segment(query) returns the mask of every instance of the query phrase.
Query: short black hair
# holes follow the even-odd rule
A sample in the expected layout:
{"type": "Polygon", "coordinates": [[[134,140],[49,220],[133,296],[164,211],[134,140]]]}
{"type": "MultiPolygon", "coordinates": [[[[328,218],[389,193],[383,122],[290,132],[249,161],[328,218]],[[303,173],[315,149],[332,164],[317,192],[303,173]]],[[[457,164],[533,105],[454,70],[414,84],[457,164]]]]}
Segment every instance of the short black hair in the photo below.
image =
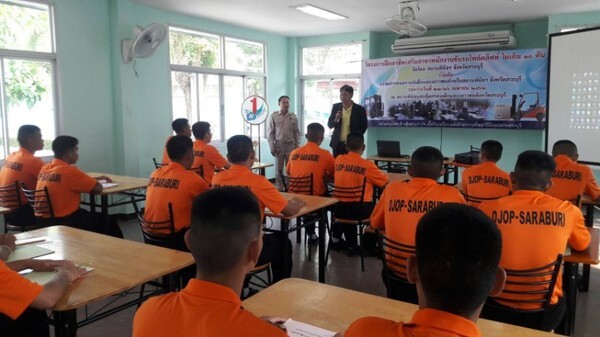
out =
{"type": "Polygon", "coordinates": [[[189,244],[191,252],[194,257],[198,271],[205,275],[214,275],[232,270],[245,253],[251,242],[259,237],[261,230],[261,216],[259,202],[252,192],[245,188],[228,186],[215,188],[207,191],[195,198],[192,205],[189,244]]]}
{"type": "Polygon", "coordinates": [[[494,140],[485,140],[481,145],[481,153],[488,159],[492,161],[496,162],[500,160],[502,156],[503,148],[502,144],[498,141],[494,140]]]}
{"type": "Polygon", "coordinates": [[[318,141],[320,138],[324,136],[325,130],[323,126],[319,123],[310,123],[307,127],[307,135],[306,135],[308,140],[314,142],[318,141]]]}
{"type": "Polygon", "coordinates": [[[66,135],[60,135],[53,140],[52,145],[52,149],[55,158],[59,158],[60,159],[64,157],[68,152],[75,149],[78,145],[78,139],[74,137],[66,135]]]}
{"type": "Polygon", "coordinates": [[[232,163],[240,163],[246,161],[250,156],[253,150],[253,145],[252,140],[250,137],[243,135],[236,135],[227,140],[227,148],[228,152],[227,155],[229,159],[232,163]]]}
{"type": "Polygon", "coordinates": [[[577,147],[575,143],[569,140],[560,140],[556,142],[555,142],[552,149],[552,155],[555,156],[563,154],[561,155],[566,155],[570,157],[577,155],[578,151],[577,147]]]}
{"type": "Polygon", "coordinates": [[[17,139],[21,147],[22,147],[26,146],[27,141],[36,133],[41,131],[41,130],[38,126],[32,125],[22,125],[18,130],[17,139]]]}
{"type": "Polygon", "coordinates": [[[414,177],[425,178],[429,178],[435,180],[439,179],[443,163],[443,155],[438,149],[430,146],[423,146],[414,151],[411,157],[411,163],[410,165],[412,169],[414,177]]]}
{"type": "Polygon", "coordinates": [[[184,118],[177,118],[179,119],[175,119],[172,123],[172,129],[178,134],[182,132],[184,127],[188,125],[189,125],[189,123],[188,119],[184,118]]]}
{"type": "Polygon", "coordinates": [[[550,181],[553,173],[556,168],[556,164],[553,157],[544,152],[535,150],[529,150],[521,153],[518,157],[514,171],[514,176],[519,189],[530,190],[545,190],[545,189],[550,181]]]}
{"type": "Polygon", "coordinates": [[[195,123],[194,123],[192,127],[192,132],[195,138],[198,139],[203,139],[210,131],[211,127],[210,123],[204,121],[200,121],[195,123]]]}
{"type": "Polygon", "coordinates": [[[168,141],[166,145],[166,150],[169,157],[172,161],[179,161],[184,158],[187,153],[193,149],[193,142],[189,137],[181,135],[176,135],[171,137],[168,141]]]}
{"type": "Polygon", "coordinates": [[[279,97],[278,100],[278,104],[281,103],[281,100],[287,98],[288,100],[290,99],[289,96],[285,95],[283,95],[279,97]]]}
{"type": "Polygon", "coordinates": [[[361,148],[364,144],[364,137],[361,133],[355,132],[350,132],[347,137],[346,141],[346,145],[350,151],[356,151],[361,150],[361,148]]]}
{"type": "Polygon", "coordinates": [[[502,240],[500,231],[494,222],[480,210],[470,206],[454,203],[445,203],[431,210],[422,217],[418,223],[416,233],[416,253],[420,283],[431,307],[458,315],[465,316],[472,314],[486,299],[494,284],[502,249],[502,240]]]}
{"type": "Polygon", "coordinates": [[[353,94],[354,90],[352,86],[345,84],[347,85],[343,85],[340,89],[340,93],[342,91],[344,91],[348,93],[352,96],[353,96],[353,94]]]}

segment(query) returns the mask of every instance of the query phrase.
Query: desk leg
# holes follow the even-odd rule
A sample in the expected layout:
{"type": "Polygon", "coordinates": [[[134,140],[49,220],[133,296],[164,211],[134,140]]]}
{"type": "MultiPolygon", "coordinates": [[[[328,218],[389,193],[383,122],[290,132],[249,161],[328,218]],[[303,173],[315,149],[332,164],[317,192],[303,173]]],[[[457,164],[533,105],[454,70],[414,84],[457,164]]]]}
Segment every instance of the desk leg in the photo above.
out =
{"type": "Polygon", "coordinates": [[[569,336],[573,335],[575,326],[576,308],[577,284],[576,275],[577,277],[577,269],[578,265],[576,263],[564,262],[563,281],[563,287],[566,304],[566,312],[562,322],[555,330],[557,333],[569,336]]]}
{"type": "Polygon", "coordinates": [[[449,182],[449,167],[448,165],[444,165],[444,173],[443,182],[444,184],[448,184],[449,182]]]}
{"type": "Polygon", "coordinates": [[[322,208],[320,212],[321,213],[321,217],[318,228],[319,242],[319,246],[318,248],[319,252],[318,281],[321,283],[325,283],[325,270],[327,261],[326,260],[325,244],[326,236],[327,213],[327,208],[322,208]]]}
{"type": "Polygon", "coordinates": [[[281,219],[281,231],[270,235],[280,235],[279,239],[281,240],[281,247],[282,251],[281,252],[283,259],[283,270],[288,270],[289,266],[288,265],[288,257],[291,252],[289,252],[290,247],[288,247],[287,241],[289,237],[290,220],[281,219]]]}
{"type": "MultiPolygon", "coordinates": [[[[590,269],[590,265],[584,264],[582,268],[583,268],[583,272],[580,285],[579,286],[579,290],[583,292],[589,292],[590,269]]],[[[585,223],[586,227],[593,228],[594,218],[594,204],[587,204],[585,208],[585,223]]]]}
{"type": "Polygon", "coordinates": [[[110,232],[111,234],[110,227],[109,229],[110,224],[108,212],[108,196],[106,195],[102,195],[101,198],[101,217],[103,234],[109,235],[110,232]]]}
{"type": "Polygon", "coordinates": [[[74,308],[73,310],[63,311],[54,311],[55,337],[76,337],[77,333],[76,311],[74,308]]]}

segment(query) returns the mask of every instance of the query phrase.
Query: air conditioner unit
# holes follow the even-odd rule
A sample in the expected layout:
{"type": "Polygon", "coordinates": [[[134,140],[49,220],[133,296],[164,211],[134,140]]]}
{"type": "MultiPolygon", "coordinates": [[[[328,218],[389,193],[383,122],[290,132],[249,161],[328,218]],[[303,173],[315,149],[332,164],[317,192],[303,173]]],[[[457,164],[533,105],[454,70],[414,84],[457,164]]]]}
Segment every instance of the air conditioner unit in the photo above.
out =
{"type": "Polygon", "coordinates": [[[394,53],[406,55],[453,52],[477,50],[507,49],[516,47],[517,41],[511,31],[506,30],[502,31],[498,31],[475,33],[437,36],[396,39],[391,48],[394,53]]]}

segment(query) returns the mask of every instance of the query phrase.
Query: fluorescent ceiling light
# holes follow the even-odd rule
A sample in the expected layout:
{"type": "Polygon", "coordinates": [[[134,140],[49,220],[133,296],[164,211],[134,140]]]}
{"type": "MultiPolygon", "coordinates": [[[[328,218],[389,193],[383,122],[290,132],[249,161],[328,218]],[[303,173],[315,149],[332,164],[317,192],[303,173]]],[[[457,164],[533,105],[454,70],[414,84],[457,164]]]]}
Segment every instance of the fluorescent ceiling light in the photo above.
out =
{"type": "Polygon", "coordinates": [[[304,4],[300,5],[295,5],[290,7],[299,10],[307,14],[319,17],[328,20],[337,20],[348,19],[348,17],[339,14],[323,9],[319,8],[309,4],[304,4]]]}

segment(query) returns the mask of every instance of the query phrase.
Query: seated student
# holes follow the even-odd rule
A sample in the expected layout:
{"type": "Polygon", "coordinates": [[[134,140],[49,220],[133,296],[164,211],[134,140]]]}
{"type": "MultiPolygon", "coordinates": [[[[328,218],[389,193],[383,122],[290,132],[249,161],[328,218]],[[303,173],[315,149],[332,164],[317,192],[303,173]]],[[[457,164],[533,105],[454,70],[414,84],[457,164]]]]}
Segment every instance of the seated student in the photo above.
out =
{"type": "Polygon", "coordinates": [[[219,152],[215,147],[209,144],[212,139],[211,127],[209,123],[200,121],[193,124],[192,129],[193,134],[196,139],[193,146],[194,160],[191,168],[196,169],[202,166],[202,174],[205,181],[210,185],[216,169],[221,169],[223,168],[228,169],[231,165],[219,152]]]}
{"type": "MultiPolygon", "coordinates": [[[[7,262],[0,261],[0,331],[3,336],[49,336],[49,330],[45,310],[53,307],[64,294],[71,283],[85,274],[86,270],[75,266],[72,262],[61,260],[50,260],[29,259],[7,262]],[[35,271],[58,271],[54,277],[43,286],[30,281],[17,272],[30,268],[35,271]]],[[[0,235],[0,246],[10,247],[14,250],[15,237],[11,235],[0,235]]]]}
{"type": "Polygon", "coordinates": [[[243,308],[239,297],[246,274],[256,265],[263,245],[261,213],[258,200],[247,188],[231,187],[222,187],[205,192],[194,200],[192,208],[192,222],[190,230],[186,234],[186,241],[196,262],[196,278],[191,280],[182,291],[154,297],[145,302],[136,313],[133,323],[133,337],[184,336],[239,337],[288,336],[285,332],[274,325],[283,322],[283,318],[259,318],[243,308]]]}
{"type": "MultiPolygon", "coordinates": [[[[355,132],[348,133],[346,144],[348,154],[339,155],[335,160],[335,168],[334,185],[340,187],[354,187],[362,185],[364,179],[366,178],[366,184],[364,194],[364,204],[360,206],[360,200],[352,199],[346,200],[342,200],[334,206],[333,210],[336,217],[348,219],[364,219],[369,218],[374,208],[373,197],[373,186],[382,187],[386,185],[389,181],[388,176],[383,172],[372,162],[361,157],[365,149],[364,138],[362,134],[355,132]]],[[[347,245],[349,255],[353,255],[357,250],[357,230],[356,226],[343,225],[335,223],[332,226],[332,239],[333,245],[342,248],[347,245]],[[346,240],[345,242],[340,238],[343,232],[346,240]]],[[[366,233],[363,237],[364,242],[361,243],[364,249],[374,249],[376,240],[372,234],[366,233]]]]}
{"type": "Polygon", "coordinates": [[[206,182],[194,172],[189,170],[194,160],[192,140],[186,136],[175,135],[168,140],[166,147],[171,162],[167,165],[156,169],[151,175],[147,189],[144,218],[149,221],[159,222],[169,219],[168,203],[172,203],[174,226],[176,233],[176,249],[187,251],[183,237],[190,225],[190,214],[193,198],[210,188],[206,182]]]}
{"type": "MultiPolygon", "coordinates": [[[[172,123],[172,128],[176,135],[181,135],[186,136],[191,138],[192,134],[191,128],[188,119],[184,118],[177,118],[172,123]]],[[[169,136],[165,143],[165,147],[163,150],[162,164],[166,164],[170,162],[170,160],[166,148],[166,144],[172,136],[169,136]]]]}
{"type": "MultiPolygon", "coordinates": [[[[482,202],[479,208],[496,222],[503,236],[503,246],[500,266],[505,269],[519,270],[540,267],[554,262],[558,254],[564,254],[567,244],[576,250],[586,249],[590,241],[590,235],[584,224],[584,219],[580,210],[569,202],[557,199],[544,193],[551,186],[551,178],[556,166],[552,156],[540,151],[525,151],[519,155],[514,171],[511,175],[514,194],[496,200],[482,202]]],[[[545,330],[551,330],[559,324],[565,311],[565,302],[562,297],[562,278],[558,277],[551,300],[552,307],[546,319],[545,330]]],[[[498,302],[497,304],[518,309],[540,309],[540,303],[528,304],[498,302]]],[[[504,321],[502,313],[488,312],[486,306],[483,317],[504,321]]],[[[502,297],[520,299],[518,295],[503,292],[502,297]]]]}
{"type": "MultiPolygon", "coordinates": [[[[463,196],[456,188],[448,185],[438,184],[437,180],[444,174],[443,166],[443,155],[438,149],[427,146],[416,149],[411,157],[411,163],[408,169],[411,180],[400,182],[393,182],[387,185],[374,209],[370,219],[372,227],[385,230],[386,236],[395,241],[406,245],[415,246],[415,235],[417,223],[422,216],[435,207],[448,202],[465,203],[463,196]]],[[[402,283],[387,285],[387,271],[383,268],[382,277],[387,288],[393,290],[393,298],[413,303],[417,302],[416,289],[414,285],[402,283]]]]}
{"type": "MultiPolygon", "coordinates": [[[[309,176],[312,173],[312,195],[323,196],[327,194],[327,189],[325,181],[333,177],[334,165],[334,158],[330,152],[319,147],[323,141],[325,129],[320,123],[312,123],[307,126],[307,133],[305,136],[307,140],[306,144],[292,151],[290,154],[286,169],[288,176],[297,178],[309,176]]],[[[305,229],[310,236],[310,242],[318,242],[318,237],[315,233],[315,228],[313,224],[305,229]]],[[[293,184],[289,183],[288,191],[294,193],[299,193],[294,188],[293,184]]]]}
{"type": "Polygon", "coordinates": [[[374,336],[381,337],[426,336],[446,337],[455,336],[481,336],[476,323],[484,303],[488,295],[497,295],[502,289],[506,275],[498,266],[503,241],[496,225],[480,211],[472,207],[453,203],[448,203],[435,208],[423,216],[418,223],[416,234],[416,254],[408,257],[408,279],[416,284],[419,296],[419,309],[408,324],[375,317],[367,317],[359,319],[350,325],[343,336],[347,337],[361,337],[374,336]]]}
{"type": "Polygon", "coordinates": [[[562,200],[575,200],[577,196],[585,194],[594,200],[600,200],[600,188],[596,182],[594,174],[590,167],[577,163],[578,155],[577,146],[572,142],[568,140],[560,140],[553,145],[552,154],[556,163],[556,169],[552,176],[552,185],[547,191],[548,194],[562,200]]]}
{"type": "Polygon", "coordinates": [[[501,143],[495,140],[486,140],[481,145],[481,151],[479,156],[480,164],[465,169],[462,174],[462,179],[463,193],[470,198],[474,198],[476,200],[468,200],[474,205],[478,205],[481,199],[493,199],[508,195],[512,189],[509,174],[500,168],[495,164],[501,159],[503,148],[501,143]]]}
{"type": "MultiPolygon", "coordinates": [[[[55,221],[49,223],[47,215],[35,214],[41,222],[51,225],[56,224],[61,224],[82,229],[100,232],[101,222],[100,214],[95,213],[79,208],[81,193],[99,194],[104,189],[98,180],[111,180],[105,176],[93,178],[89,176],[74,165],[79,159],[77,138],[70,136],[60,135],[52,143],[52,149],[54,153],[54,158],[50,163],[43,166],[39,172],[36,190],[42,190],[47,186],[55,217],[55,221]]],[[[118,237],[123,237],[121,230],[115,220],[111,220],[108,234],[118,237]]]]}
{"type": "MultiPolygon", "coordinates": [[[[19,191],[21,188],[21,183],[24,183],[26,187],[31,189],[35,188],[37,181],[37,177],[44,162],[39,158],[34,156],[36,151],[43,149],[43,142],[40,128],[34,125],[22,125],[18,131],[17,138],[20,145],[19,150],[12,153],[4,160],[4,164],[0,173],[0,186],[7,186],[19,181],[19,191]]],[[[29,204],[22,191],[20,199],[23,206],[6,215],[5,219],[11,224],[28,225],[35,225],[35,219],[32,207],[29,204]]]]}
{"type": "MultiPolygon", "coordinates": [[[[213,177],[213,187],[234,186],[248,188],[258,199],[260,204],[261,218],[264,218],[264,208],[267,207],[275,214],[281,213],[287,216],[295,215],[306,203],[298,198],[287,200],[264,176],[255,174],[251,170],[255,157],[251,138],[244,135],[237,135],[230,138],[227,143],[228,154],[227,158],[233,164],[229,170],[221,172],[213,177]]],[[[292,268],[291,243],[286,235],[271,234],[263,236],[264,247],[258,262],[260,264],[271,262],[274,282],[290,277],[292,268]],[[282,256],[282,244],[288,245],[289,256],[282,256]]]]}

